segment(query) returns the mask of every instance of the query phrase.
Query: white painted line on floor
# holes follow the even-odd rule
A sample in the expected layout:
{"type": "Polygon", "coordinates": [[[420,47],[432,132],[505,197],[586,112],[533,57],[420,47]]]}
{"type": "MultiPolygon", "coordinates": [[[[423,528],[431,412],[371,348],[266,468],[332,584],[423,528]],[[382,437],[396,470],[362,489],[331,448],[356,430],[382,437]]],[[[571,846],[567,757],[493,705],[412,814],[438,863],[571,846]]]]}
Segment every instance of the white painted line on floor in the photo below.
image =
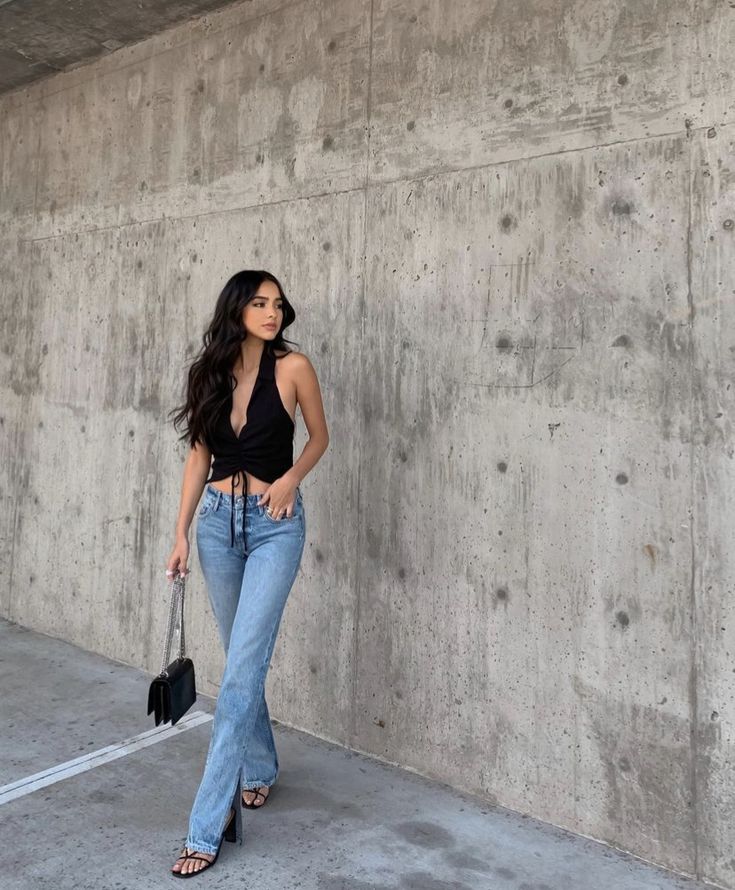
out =
{"type": "Polygon", "coordinates": [[[100,766],[141,749],[165,740],[179,733],[213,720],[213,715],[205,712],[195,711],[185,715],[174,727],[168,724],[153,728],[123,741],[89,753],[0,787],[0,806],[39,789],[100,766]]]}

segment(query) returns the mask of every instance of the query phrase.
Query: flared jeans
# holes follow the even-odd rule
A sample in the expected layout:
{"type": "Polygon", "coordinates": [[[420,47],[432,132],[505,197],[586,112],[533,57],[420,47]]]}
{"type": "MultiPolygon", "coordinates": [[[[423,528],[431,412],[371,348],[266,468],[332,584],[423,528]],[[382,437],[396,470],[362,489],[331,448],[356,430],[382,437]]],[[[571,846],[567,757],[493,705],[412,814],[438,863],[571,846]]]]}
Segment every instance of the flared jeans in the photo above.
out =
{"type": "Polygon", "coordinates": [[[207,484],[197,514],[196,540],[200,566],[227,658],[213,720],[211,737],[203,775],[192,807],[186,844],[190,849],[216,854],[231,808],[235,809],[237,839],[242,843],[241,790],[273,785],[278,775],[279,765],[265,694],[265,682],[284,607],[299,570],[305,542],[305,512],[301,491],[298,487],[292,516],[274,520],[259,503],[260,493],[232,496],[207,484]],[[230,546],[230,510],[235,509],[235,548],[230,546]]]}

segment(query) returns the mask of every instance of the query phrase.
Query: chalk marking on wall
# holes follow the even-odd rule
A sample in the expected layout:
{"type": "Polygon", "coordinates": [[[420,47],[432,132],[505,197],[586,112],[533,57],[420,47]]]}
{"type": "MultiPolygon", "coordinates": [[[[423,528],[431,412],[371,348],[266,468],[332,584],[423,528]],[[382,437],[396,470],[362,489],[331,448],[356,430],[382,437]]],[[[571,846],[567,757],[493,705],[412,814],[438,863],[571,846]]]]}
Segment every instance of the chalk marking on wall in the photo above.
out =
{"type": "Polygon", "coordinates": [[[78,774],[98,767],[151,745],[164,741],[179,733],[213,720],[213,715],[199,710],[186,715],[174,726],[167,724],[146,731],[122,741],[48,768],[42,771],[15,781],[0,787],[0,806],[45,787],[70,778],[78,774]]]}

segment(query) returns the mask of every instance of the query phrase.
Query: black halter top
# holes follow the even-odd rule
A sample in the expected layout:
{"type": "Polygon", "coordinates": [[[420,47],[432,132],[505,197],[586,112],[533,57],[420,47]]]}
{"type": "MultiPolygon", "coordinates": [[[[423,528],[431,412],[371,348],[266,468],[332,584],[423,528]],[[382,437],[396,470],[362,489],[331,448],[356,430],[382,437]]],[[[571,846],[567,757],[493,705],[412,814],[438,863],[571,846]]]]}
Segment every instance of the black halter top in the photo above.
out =
{"type": "MultiPolygon", "coordinates": [[[[235,490],[236,478],[240,477],[243,487],[243,496],[247,496],[247,472],[267,482],[273,482],[293,466],[293,444],[296,427],[282,401],[275,380],[275,354],[269,344],[264,344],[259,365],[258,373],[246,411],[246,423],[236,435],[230,420],[232,409],[232,389],[215,422],[214,437],[209,446],[214,457],[208,482],[217,481],[232,475],[231,526],[231,547],[235,547],[235,490]]],[[[244,501],[242,523],[243,543],[245,538],[246,501],[244,501]]]]}

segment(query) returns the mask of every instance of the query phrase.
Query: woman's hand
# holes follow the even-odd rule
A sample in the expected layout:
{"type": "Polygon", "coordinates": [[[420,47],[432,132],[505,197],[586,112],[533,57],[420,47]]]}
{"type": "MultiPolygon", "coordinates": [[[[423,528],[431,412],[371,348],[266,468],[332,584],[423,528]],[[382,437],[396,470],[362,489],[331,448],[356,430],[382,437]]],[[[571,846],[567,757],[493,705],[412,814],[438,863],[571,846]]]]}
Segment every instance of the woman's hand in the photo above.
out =
{"type": "Polygon", "coordinates": [[[189,542],[187,537],[183,535],[177,536],[175,545],[172,551],[167,564],[167,578],[173,578],[179,575],[184,577],[189,574],[190,570],[187,566],[190,550],[189,542]]]}
{"type": "Polygon", "coordinates": [[[281,519],[285,511],[287,519],[292,517],[295,503],[298,482],[288,475],[284,474],[273,482],[261,496],[259,506],[268,505],[271,509],[270,516],[275,519],[281,519]]]}

